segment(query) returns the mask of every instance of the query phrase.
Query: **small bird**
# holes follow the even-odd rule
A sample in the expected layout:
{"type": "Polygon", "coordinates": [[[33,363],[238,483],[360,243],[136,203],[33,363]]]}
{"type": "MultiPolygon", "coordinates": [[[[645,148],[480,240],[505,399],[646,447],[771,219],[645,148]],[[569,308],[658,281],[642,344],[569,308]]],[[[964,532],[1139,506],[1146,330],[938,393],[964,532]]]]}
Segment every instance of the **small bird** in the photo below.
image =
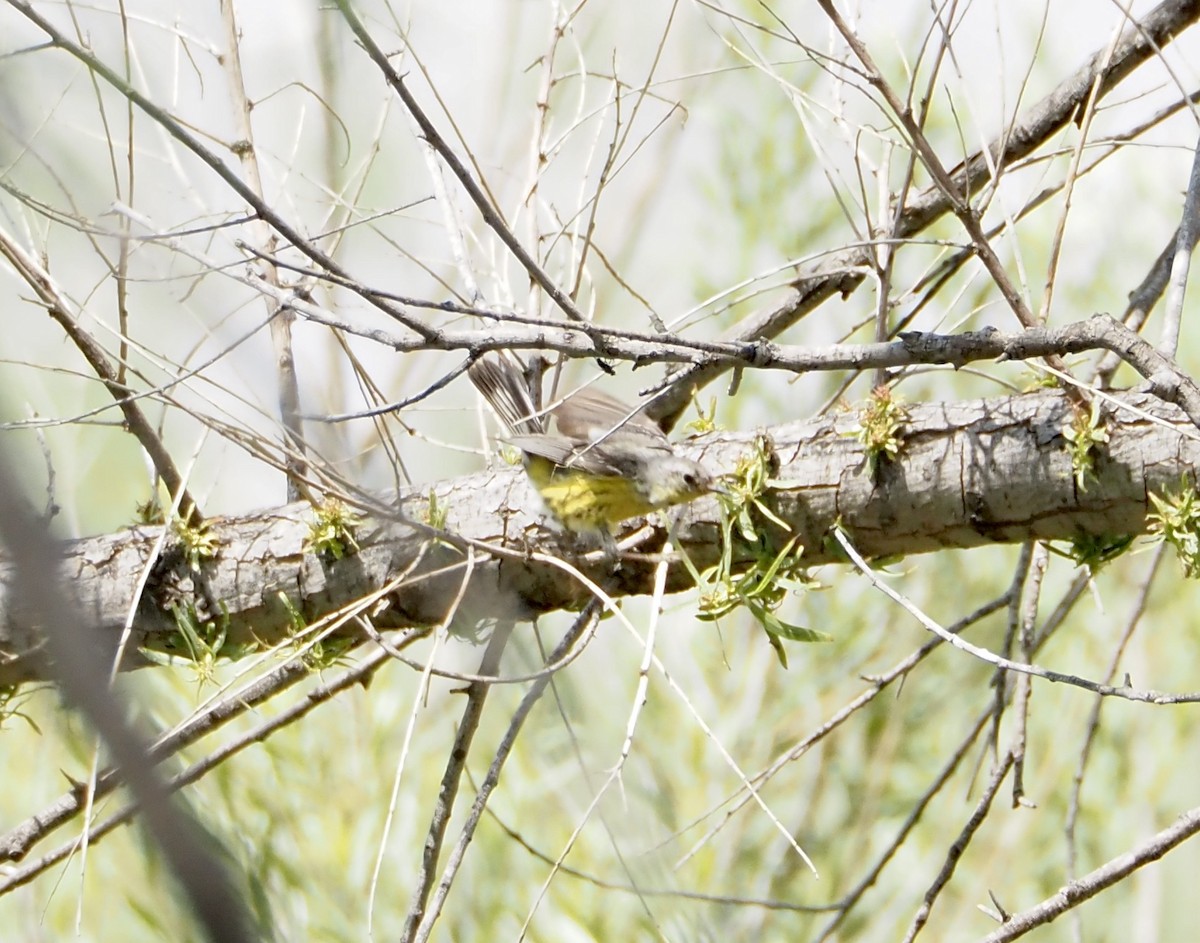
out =
{"type": "Polygon", "coordinates": [[[611,546],[613,527],[621,521],[692,500],[707,493],[725,491],[702,464],[677,454],[660,427],[636,409],[604,393],[588,390],[577,391],[546,411],[539,412],[516,356],[488,352],[469,366],[468,376],[511,433],[507,441],[522,451],[526,472],[552,514],[571,532],[598,536],[611,546]]]}

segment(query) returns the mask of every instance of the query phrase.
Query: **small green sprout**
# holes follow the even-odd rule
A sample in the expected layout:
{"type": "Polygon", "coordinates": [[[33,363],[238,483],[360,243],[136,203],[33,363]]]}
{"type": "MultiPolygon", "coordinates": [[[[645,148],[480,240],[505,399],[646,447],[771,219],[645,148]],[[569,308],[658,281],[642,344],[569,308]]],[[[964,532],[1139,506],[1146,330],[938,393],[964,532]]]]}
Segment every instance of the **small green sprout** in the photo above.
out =
{"type": "Polygon", "coordinates": [[[1067,440],[1076,484],[1080,491],[1085,491],[1088,477],[1095,477],[1095,460],[1099,446],[1110,441],[1100,407],[1100,399],[1095,399],[1088,413],[1076,408],[1073,412],[1073,418],[1064,425],[1064,436],[1067,440]]]}
{"type": "Polygon", "coordinates": [[[238,657],[243,653],[238,646],[227,646],[228,631],[230,620],[227,608],[222,605],[222,612],[216,619],[203,620],[192,605],[185,606],[175,603],[170,609],[176,625],[177,635],[169,640],[169,648],[185,651],[197,670],[198,680],[202,683],[213,680],[215,673],[215,663],[219,657],[238,657]]]}
{"type": "Polygon", "coordinates": [[[1023,376],[1024,382],[1020,384],[1022,392],[1032,392],[1047,389],[1059,389],[1062,384],[1058,377],[1050,373],[1043,371],[1029,370],[1023,376]]]}
{"type": "Polygon", "coordinates": [[[707,409],[703,408],[697,400],[695,403],[698,415],[696,419],[689,421],[684,428],[701,436],[718,430],[716,419],[717,401],[715,397],[710,399],[707,409]]]}
{"type": "Polygon", "coordinates": [[[182,547],[190,569],[194,572],[199,572],[201,564],[216,557],[218,550],[218,541],[216,535],[211,532],[207,521],[196,525],[187,523],[182,519],[176,518],[173,524],[173,530],[182,547]]]}
{"type": "Polygon", "coordinates": [[[872,391],[870,398],[861,411],[858,425],[852,432],[866,451],[868,472],[874,478],[882,462],[894,461],[903,446],[902,426],[910,420],[907,411],[888,386],[882,385],[872,391]]]}
{"type": "Polygon", "coordinates": [[[798,538],[792,537],[773,559],[763,556],[754,558],[749,566],[734,573],[720,573],[721,564],[705,572],[712,589],[701,593],[698,621],[715,621],[740,608],[745,608],[762,626],[783,667],[789,667],[783,640],[806,642],[829,641],[831,636],[802,626],[784,622],[775,613],[791,590],[796,591],[805,580],[801,561],[802,549],[797,546],[798,538]]]}
{"type": "Polygon", "coordinates": [[[331,498],[314,507],[315,518],[309,525],[309,533],[303,544],[304,551],[340,560],[350,552],[356,552],[360,549],[354,535],[355,529],[362,524],[362,518],[351,511],[340,501],[331,498]]]}
{"type": "Polygon", "coordinates": [[[303,650],[302,658],[305,665],[316,672],[344,662],[344,657],[354,644],[356,639],[345,636],[328,636],[311,639],[310,625],[304,614],[293,600],[281,591],[276,597],[287,615],[288,621],[287,631],[290,640],[297,650],[303,650]]]}
{"type": "Polygon", "coordinates": [[[422,515],[425,521],[429,526],[438,530],[444,530],[446,525],[448,512],[446,508],[440,505],[436,492],[430,489],[427,505],[422,515]]]}
{"type": "Polygon", "coordinates": [[[277,598],[287,614],[288,618],[288,631],[290,636],[296,636],[308,629],[308,622],[304,615],[299,608],[283,591],[277,592],[277,598]]]}
{"type": "Polygon", "coordinates": [[[1154,509],[1148,515],[1151,534],[1174,547],[1187,578],[1193,578],[1200,574],[1200,499],[1194,487],[1184,479],[1181,483],[1179,492],[1172,494],[1168,492],[1161,496],[1149,494],[1154,509]]]}
{"type": "Polygon", "coordinates": [[[342,636],[328,636],[306,645],[303,657],[304,664],[312,670],[318,672],[331,668],[348,664],[346,657],[354,644],[354,639],[342,636]]]}
{"type": "Polygon", "coordinates": [[[1104,565],[1125,553],[1135,540],[1133,535],[1112,535],[1108,534],[1094,535],[1085,534],[1076,537],[1072,540],[1068,549],[1061,552],[1051,545],[1051,549],[1073,561],[1078,567],[1085,567],[1094,572],[1104,565]]]}
{"type": "Polygon", "coordinates": [[[135,508],[135,517],[136,523],[147,525],[160,525],[164,523],[165,519],[161,503],[154,497],[150,497],[144,502],[138,504],[135,508]]]}
{"type": "Polygon", "coordinates": [[[41,734],[41,729],[33,718],[22,709],[22,705],[31,693],[29,689],[23,689],[18,685],[5,685],[0,687],[0,730],[10,718],[18,718],[22,720],[36,733],[41,734]]]}
{"type": "Polygon", "coordinates": [[[790,530],[789,526],[766,506],[760,498],[769,490],[769,485],[777,463],[773,448],[767,436],[760,435],[755,438],[752,452],[739,458],[733,473],[721,480],[727,494],[719,495],[728,517],[735,521],[741,539],[747,543],[757,543],[761,540],[756,519],[756,512],[783,530],[790,530]]]}
{"type": "MultiPolygon", "coordinates": [[[[723,509],[722,520],[721,559],[702,574],[691,569],[693,579],[701,589],[699,621],[715,621],[740,608],[746,609],[760,624],[783,666],[787,668],[787,657],[782,640],[811,642],[828,640],[828,636],[804,627],[783,622],[775,613],[791,590],[799,588],[805,581],[798,538],[792,536],[778,552],[772,552],[762,521],[766,520],[785,532],[791,528],[761,500],[769,488],[776,460],[770,439],[759,435],[752,451],[740,459],[733,473],[721,480],[726,492],[718,495],[723,509]],[[739,560],[734,562],[734,543],[739,549],[739,560]]],[[[685,566],[691,567],[690,561],[684,556],[685,566]]]]}

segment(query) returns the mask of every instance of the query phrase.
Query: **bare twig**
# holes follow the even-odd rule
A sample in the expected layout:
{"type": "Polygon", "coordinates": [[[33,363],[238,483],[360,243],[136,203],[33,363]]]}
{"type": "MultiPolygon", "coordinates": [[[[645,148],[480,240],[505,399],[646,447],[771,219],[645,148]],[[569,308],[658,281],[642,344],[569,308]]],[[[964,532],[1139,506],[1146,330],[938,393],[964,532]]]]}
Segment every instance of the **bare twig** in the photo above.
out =
{"type": "MultiPolygon", "coordinates": [[[[467,699],[441,781],[423,849],[421,864],[413,889],[401,939],[407,943],[417,938],[418,930],[430,916],[435,921],[438,902],[427,914],[427,907],[444,838],[474,736],[478,729],[483,709],[491,684],[487,680],[468,684],[465,692],[467,699]]],[[[501,656],[516,623],[506,621],[496,624],[482,659],[478,674],[485,677],[497,675],[501,656]]]]}
{"type": "Polygon", "coordinates": [[[335,0],[339,10],[357,39],[401,100],[420,128],[425,140],[437,151],[468,194],[484,220],[518,260],[537,284],[541,286],[561,310],[572,320],[582,322],[588,320],[567,293],[555,283],[520,242],[479,184],[442,136],[406,86],[402,77],[393,69],[387,56],[377,44],[354,12],[348,0],[335,0]]]}
{"type": "MultiPolygon", "coordinates": [[[[1121,37],[1104,70],[1099,69],[1105,51],[1096,52],[1033,107],[979,151],[948,172],[950,191],[966,199],[992,182],[993,175],[1036,150],[1075,117],[1094,86],[1097,74],[1102,74],[1097,97],[1101,100],[1143,63],[1155,57],[1187,27],[1200,18],[1200,3],[1195,0],[1164,0],[1121,37]]],[[[864,248],[853,247],[803,269],[794,283],[795,290],[784,303],[738,326],[737,338],[742,344],[777,336],[828,299],[854,291],[862,280],[862,268],[867,262],[864,248]]],[[[737,364],[698,361],[694,366],[669,378],[670,391],[648,410],[655,418],[672,423],[686,407],[694,390],[710,382],[737,364]]],[[[943,182],[937,182],[910,201],[893,233],[898,238],[908,238],[920,232],[953,208],[943,182]]]]}
{"type": "Polygon", "coordinates": [[[820,943],[831,938],[836,931],[848,918],[852,910],[875,883],[886,866],[894,857],[914,830],[932,801],[945,787],[985,728],[992,717],[993,711],[989,710],[982,713],[956,746],[946,763],[936,773],[930,784],[920,796],[910,800],[909,809],[904,821],[884,851],[868,869],[855,887],[837,902],[837,914],[822,928],[814,943],[820,943]]]}
{"type": "Polygon", "coordinates": [[[1200,703],[1200,693],[1174,694],[1149,690],[1139,690],[1126,686],[1116,687],[1080,677],[1006,659],[950,633],[920,610],[916,605],[893,589],[881,579],[856,550],[840,529],[835,529],[834,537],[853,562],[874,586],[911,614],[926,628],[953,646],[988,663],[1007,670],[1024,673],[1053,682],[1069,684],[1101,695],[1118,697],[1138,702],[1159,705],[1169,705],[1181,703],[1200,703]]]}
{"type": "MultiPolygon", "coordinates": [[[[1034,542],[1030,552],[1030,562],[1028,574],[1024,587],[1024,596],[1020,610],[1019,629],[1016,640],[1020,662],[1029,665],[1033,657],[1038,608],[1041,600],[1043,583],[1048,563],[1049,553],[1044,542],[1034,542]]],[[[1032,676],[1022,673],[1017,676],[1014,694],[1015,727],[1010,748],[1014,760],[1013,777],[1013,807],[1024,805],[1024,774],[1030,706],[1032,695],[1032,676]]],[[[1002,683],[997,686],[1003,688],[1002,683]]]]}
{"type": "MultiPolygon", "coordinates": [[[[423,943],[428,940],[489,799],[499,780],[500,773],[531,710],[543,694],[551,676],[547,675],[534,683],[522,699],[494,756],[454,848],[451,852],[436,891],[427,909],[422,898],[419,914],[411,908],[401,939],[406,942],[423,943]]],[[[550,662],[561,661],[598,620],[603,608],[599,599],[593,599],[577,617],[546,661],[550,662]]],[[[426,858],[431,844],[427,839],[426,858]]]]}
{"type": "Polygon", "coordinates": [[[163,441],[133,398],[133,392],[120,381],[119,375],[101,346],[82,326],[72,313],[48,272],[4,231],[0,229],[0,252],[33,290],[47,311],[60,325],[86,359],[121,411],[127,427],[150,458],[156,473],[171,496],[180,495],[181,518],[195,524],[201,523],[200,509],[185,487],[184,481],[163,441]]]}
{"type": "MultiPolygon", "coordinates": [[[[1077,871],[1076,825],[1079,819],[1085,771],[1100,728],[1100,718],[1106,699],[1097,696],[1090,712],[1080,747],[1064,824],[1064,836],[1067,856],[1066,877],[1074,881],[1077,871]]],[[[1114,648],[1105,677],[1106,682],[1111,682],[1116,675],[1118,668],[1133,634],[1142,623],[1152,588],[1156,585],[1156,578],[1167,549],[1165,544],[1156,550],[1148,572],[1144,578],[1123,630],[1114,648]]],[[[1077,940],[1082,940],[1081,925],[1077,915],[1072,929],[1077,940]]]]}
{"type": "MultiPolygon", "coordinates": [[[[1096,110],[1103,76],[1110,62],[1116,45],[1120,39],[1122,28],[1128,24],[1128,14],[1123,10],[1121,20],[1114,31],[1109,45],[1098,62],[1095,77],[1077,121],[1079,130],[1063,188],[1061,207],[1054,235],[1051,244],[1041,307],[1037,317],[1038,323],[1047,323],[1050,319],[1054,291],[1058,280],[1058,267],[1068,219],[1070,215],[1075,188],[1096,110]]],[[[1023,761],[1018,757],[1014,779],[1019,784],[1023,761]]]]}
{"type": "Polygon", "coordinates": [[[962,855],[986,820],[992,803],[1013,763],[1013,756],[1009,752],[997,763],[981,796],[959,835],[949,848],[942,869],[926,892],[923,902],[904,937],[904,943],[911,943],[926,925],[935,902],[951,880],[962,855]]]}
{"type": "Polygon", "coordinates": [[[591,325],[584,329],[562,329],[552,324],[534,329],[494,327],[484,330],[443,331],[435,344],[417,343],[380,331],[363,330],[311,308],[297,306],[310,319],[344,331],[377,340],[400,351],[419,349],[520,350],[551,350],[575,357],[594,357],[602,351],[606,356],[640,362],[705,363],[800,373],[935,364],[958,366],[983,359],[1026,360],[1103,349],[1115,352],[1154,385],[1155,392],[1180,406],[1200,426],[1200,386],[1145,340],[1106,314],[1056,327],[1037,327],[1010,334],[990,328],[953,335],[916,332],[903,333],[899,340],[883,343],[830,345],[823,347],[784,345],[766,341],[744,343],[691,341],[676,337],[660,337],[591,325]]]}
{"type": "MultiPolygon", "coordinates": [[[[281,422],[288,440],[287,501],[300,499],[306,473],[304,429],[300,414],[300,397],[291,327],[295,316],[293,311],[279,306],[269,312],[269,321],[276,362],[281,422]]],[[[234,149],[248,178],[248,184],[265,204],[265,192],[256,149],[251,113],[253,105],[246,93],[241,60],[241,39],[232,0],[221,0],[222,19],[225,26],[226,46],[223,61],[228,71],[232,110],[239,134],[239,141],[234,149]]],[[[250,226],[265,254],[276,252],[276,239],[265,220],[251,220],[250,226]]],[[[264,280],[277,288],[280,284],[277,268],[268,264],[262,274],[264,280]]]]}
{"type": "MultiPolygon", "coordinates": [[[[1009,591],[1009,601],[1007,609],[1006,630],[1000,649],[1002,655],[1010,655],[1019,633],[1022,621],[1022,604],[1025,594],[1025,588],[1033,555],[1034,542],[1025,542],[1021,546],[1009,591]]],[[[995,760],[999,758],[1000,728],[1006,706],[1011,696],[1008,673],[998,669],[993,675],[991,682],[993,693],[993,709],[991,713],[991,728],[989,739],[995,760]]]]}
{"type": "MultiPolygon", "coordinates": [[[[28,0],[4,0],[49,36],[50,44],[70,54],[132,102],[195,155],[250,206],[294,247],[330,273],[348,279],[349,275],[334,259],[317,247],[278,213],[191,132],[165,110],[134,88],[83,46],[73,42],[37,11],[28,0]]],[[[359,295],[418,335],[431,340],[437,337],[437,330],[397,306],[350,282],[359,295]]]]}
{"type": "Polygon", "coordinates": [[[1198,140],[1181,220],[1177,233],[1164,312],[1164,320],[1160,348],[1173,356],[1178,347],[1184,299],[1190,268],[1191,256],[1200,237],[1200,140],[1198,140]]]}
{"type": "Polygon", "coordinates": [[[1134,850],[1120,854],[1087,875],[1064,886],[1054,895],[1033,908],[1019,913],[1007,915],[1002,927],[983,938],[980,943],[1005,943],[1018,939],[1037,927],[1044,925],[1157,860],[1200,832],[1200,806],[1182,813],[1174,824],[1158,833],[1134,850]]]}
{"type": "MultiPolygon", "coordinates": [[[[380,667],[389,661],[389,655],[380,649],[369,654],[362,662],[333,680],[309,692],[305,698],[285,711],[245,733],[170,779],[166,786],[169,791],[174,792],[197,781],[213,769],[252,744],[263,742],[275,733],[300,720],[317,707],[331,702],[335,696],[351,687],[365,684],[380,667]]],[[[78,840],[72,840],[25,867],[7,874],[0,882],[0,895],[27,883],[70,856],[78,845],[78,840]]],[[[124,807],[101,822],[89,827],[89,839],[93,844],[143,811],[141,805],[135,802],[124,807]]],[[[311,674],[306,666],[298,666],[299,675],[288,680],[289,684],[311,674]]]]}

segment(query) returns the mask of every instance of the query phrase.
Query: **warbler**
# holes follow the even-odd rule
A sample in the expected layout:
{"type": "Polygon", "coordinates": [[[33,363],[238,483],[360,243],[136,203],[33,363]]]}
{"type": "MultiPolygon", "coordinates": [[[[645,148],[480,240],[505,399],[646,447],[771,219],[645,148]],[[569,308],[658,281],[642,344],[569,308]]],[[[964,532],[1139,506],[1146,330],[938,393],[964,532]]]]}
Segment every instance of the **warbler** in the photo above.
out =
{"type": "Polygon", "coordinates": [[[539,412],[515,354],[484,354],[467,368],[471,380],[510,432],[507,441],[522,451],[526,473],[554,517],[571,532],[598,536],[611,546],[613,526],[621,521],[692,500],[707,493],[724,490],[701,464],[677,454],[660,427],[638,410],[603,392],[580,390],[544,412],[539,412]]]}

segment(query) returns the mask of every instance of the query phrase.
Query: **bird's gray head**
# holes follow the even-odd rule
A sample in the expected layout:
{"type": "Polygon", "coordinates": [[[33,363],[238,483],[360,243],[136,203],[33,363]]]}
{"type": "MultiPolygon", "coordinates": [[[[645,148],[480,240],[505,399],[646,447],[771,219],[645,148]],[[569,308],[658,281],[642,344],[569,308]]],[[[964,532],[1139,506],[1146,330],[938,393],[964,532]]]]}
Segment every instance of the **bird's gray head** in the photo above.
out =
{"type": "Polygon", "coordinates": [[[705,467],[692,460],[677,456],[660,456],[648,461],[641,470],[638,483],[648,502],[657,509],[687,502],[715,490],[721,490],[705,467]]]}

